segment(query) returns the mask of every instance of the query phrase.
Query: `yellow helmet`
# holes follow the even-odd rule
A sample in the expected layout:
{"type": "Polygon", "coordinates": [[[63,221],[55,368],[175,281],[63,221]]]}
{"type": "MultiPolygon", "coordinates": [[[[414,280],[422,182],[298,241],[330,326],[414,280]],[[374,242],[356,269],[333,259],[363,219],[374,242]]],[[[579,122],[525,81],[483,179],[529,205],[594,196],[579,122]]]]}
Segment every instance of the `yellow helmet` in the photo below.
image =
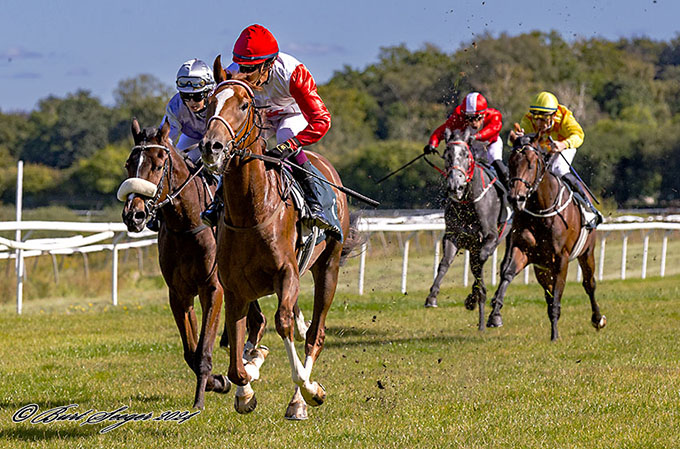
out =
{"type": "Polygon", "coordinates": [[[542,114],[551,114],[556,112],[559,103],[555,95],[547,91],[543,91],[534,97],[529,108],[529,113],[542,114]]]}

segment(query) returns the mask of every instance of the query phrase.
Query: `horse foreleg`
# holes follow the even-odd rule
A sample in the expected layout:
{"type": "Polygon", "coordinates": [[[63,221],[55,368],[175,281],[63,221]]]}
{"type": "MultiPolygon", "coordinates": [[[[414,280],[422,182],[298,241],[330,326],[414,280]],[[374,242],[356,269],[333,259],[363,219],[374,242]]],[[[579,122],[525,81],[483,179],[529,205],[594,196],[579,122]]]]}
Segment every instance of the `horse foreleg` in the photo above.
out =
{"type": "Polygon", "coordinates": [[[437,307],[437,299],[443,279],[455,257],[458,249],[452,240],[451,234],[447,232],[442,239],[443,249],[443,256],[439,264],[437,273],[424,304],[425,307],[437,307]]]}
{"type": "Polygon", "coordinates": [[[596,330],[598,331],[606,326],[606,317],[600,313],[599,307],[596,301],[595,296],[596,282],[594,274],[595,269],[594,250],[594,244],[585,253],[578,257],[578,261],[581,267],[583,275],[583,280],[582,284],[584,289],[588,295],[590,300],[592,313],[591,319],[591,323],[596,330]]]}
{"type": "Polygon", "coordinates": [[[478,330],[482,331],[485,329],[484,322],[484,311],[486,299],[486,289],[483,277],[483,262],[481,259],[478,251],[472,251],[471,256],[472,261],[471,268],[475,280],[473,284],[472,291],[465,301],[466,307],[469,308],[467,303],[471,303],[472,309],[477,304],[479,311],[478,330]]]}
{"type": "Polygon", "coordinates": [[[229,380],[237,386],[235,396],[234,408],[239,413],[248,413],[253,411],[257,404],[254,391],[250,385],[250,377],[244,366],[243,356],[242,358],[245,337],[246,325],[246,318],[247,306],[245,301],[235,298],[233,294],[225,291],[225,326],[230,344],[229,345],[229,361],[228,376],[229,380]]]}
{"type": "MultiPolygon", "coordinates": [[[[196,359],[196,349],[198,344],[197,327],[196,317],[193,306],[193,298],[182,294],[173,289],[169,289],[169,303],[182,341],[184,358],[187,364],[194,373],[198,376],[198,371],[195,363],[196,359]]],[[[195,397],[194,407],[197,402],[195,397]]]]}
{"type": "Polygon", "coordinates": [[[506,241],[506,249],[503,261],[501,265],[501,271],[500,275],[501,281],[491,301],[492,311],[488,318],[486,327],[499,327],[503,325],[502,319],[500,311],[503,306],[503,302],[506,291],[509,285],[516,275],[524,269],[528,262],[527,256],[517,247],[513,247],[510,237],[506,241]]]}
{"type": "Polygon", "coordinates": [[[568,257],[562,256],[556,262],[555,268],[542,268],[536,267],[535,272],[539,283],[543,286],[547,305],[547,312],[551,325],[551,341],[556,341],[559,337],[558,328],[557,324],[561,314],[561,299],[566,283],[568,268],[568,257]]]}

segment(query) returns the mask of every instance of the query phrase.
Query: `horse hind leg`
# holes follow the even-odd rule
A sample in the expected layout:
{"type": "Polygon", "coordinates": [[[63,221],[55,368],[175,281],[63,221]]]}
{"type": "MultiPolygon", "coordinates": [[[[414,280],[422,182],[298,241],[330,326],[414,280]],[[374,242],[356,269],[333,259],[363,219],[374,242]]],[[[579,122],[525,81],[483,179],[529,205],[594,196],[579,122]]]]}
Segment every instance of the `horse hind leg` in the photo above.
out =
{"type": "Polygon", "coordinates": [[[443,256],[439,264],[437,272],[429,293],[425,301],[424,307],[437,307],[437,299],[443,279],[455,257],[458,249],[451,239],[449,234],[445,234],[442,240],[443,246],[443,256]]]}
{"type": "Polygon", "coordinates": [[[589,297],[592,311],[591,322],[592,326],[598,331],[606,326],[607,320],[605,316],[600,313],[599,306],[595,298],[596,281],[594,276],[595,266],[593,246],[588,249],[589,250],[577,258],[583,274],[583,280],[582,284],[584,289],[589,297]]]}

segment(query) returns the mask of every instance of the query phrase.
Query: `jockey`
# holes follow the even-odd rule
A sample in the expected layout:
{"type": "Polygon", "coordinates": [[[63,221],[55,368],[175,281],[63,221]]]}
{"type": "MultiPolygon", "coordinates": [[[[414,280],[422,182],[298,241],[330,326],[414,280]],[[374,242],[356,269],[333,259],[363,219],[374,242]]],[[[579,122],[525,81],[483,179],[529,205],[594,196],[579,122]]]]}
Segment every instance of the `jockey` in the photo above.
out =
{"type": "MultiPolygon", "coordinates": [[[[295,58],[279,51],[278,43],[270,31],[263,26],[255,24],[244,29],[234,45],[232,63],[226,70],[232,73],[248,73],[248,81],[261,88],[254,91],[256,106],[266,108],[268,126],[263,135],[265,139],[275,135],[277,144],[268,154],[282,159],[286,159],[308,171],[312,171],[311,163],[301,148],[318,142],[330,129],[331,115],[317,92],[317,86],[311,74],[305,66],[295,58]]],[[[341,235],[340,230],[329,222],[323,211],[313,177],[301,170],[294,169],[292,173],[302,188],[311,211],[310,224],[326,230],[331,234],[341,235]]],[[[209,208],[203,213],[204,221],[211,223],[215,222],[219,215],[219,206],[209,208]]]]}
{"type": "Polygon", "coordinates": [[[498,110],[488,107],[486,99],[479,92],[472,92],[467,95],[462,103],[456,107],[445,123],[438,127],[431,135],[428,143],[423,150],[426,155],[434,152],[445,134],[445,130],[464,130],[469,127],[476,131],[473,137],[473,147],[479,146],[486,147],[486,157],[495,169],[501,183],[507,187],[508,183],[508,169],[502,159],[503,144],[499,136],[502,126],[502,115],[498,110]],[[477,141],[480,145],[474,145],[477,141]]]}
{"type": "Polygon", "coordinates": [[[592,214],[586,217],[588,228],[594,228],[604,220],[601,213],[595,208],[581,183],[571,171],[571,164],[575,156],[577,149],[583,143],[584,137],[583,129],[574,117],[571,111],[559,103],[555,95],[547,91],[543,91],[534,97],[529,108],[529,112],[524,115],[520,123],[521,132],[511,131],[508,141],[511,145],[516,138],[521,136],[525,133],[536,133],[542,131],[548,131],[546,139],[538,143],[551,153],[560,153],[560,156],[554,158],[550,166],[550,171],[559,177],[572,188],[572,190],[581,196],[583,201],[592,214]]]}
{"type": "Polygon", "coordinates": [[[211,93],[215,86],[212,70],[204,61],[197,59],[192,59],[183,63],[177,72],[176,83],[178,93],[171,98],[166,107],[166,113],[161,123],[167,120],[171,126],[170,133],[170,138],[173,142],[177,142],[175,146],[180,151],[187,150],[188,157],[195,163],[200,159],[201,153],[197,146],[206,131],[206,109],[207,105],[206,98],[211,93]]]}
{"type": "MultiPolygon", "coordinates": [[[[169,137],[175,144],[176,149],[183,152],[194,164],[200,159],[201,155],[198,145],[206,130],[206,118],[207,96],[211,93],[215,86],[212,70],[204,61],[197,59],[190,59],[182,64],[176,75],[176,85],[178,92],[169,100],[161,125],[166,121],[170,123],[170,130],[169,137]]],[[[160,227],[158,214],[146,224],[150,230],[158,232],[160,227]]]]}

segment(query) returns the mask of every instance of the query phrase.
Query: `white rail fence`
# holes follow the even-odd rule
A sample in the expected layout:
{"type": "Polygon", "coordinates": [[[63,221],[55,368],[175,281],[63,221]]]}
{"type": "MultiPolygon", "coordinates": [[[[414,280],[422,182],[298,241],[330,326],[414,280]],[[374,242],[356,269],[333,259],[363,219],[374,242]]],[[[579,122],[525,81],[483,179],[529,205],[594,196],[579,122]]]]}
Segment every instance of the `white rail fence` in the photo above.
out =
{"type": "MultiPolygon", "coordinates": [[[[123,223],[92,223],[37,221],[15,221],[11,222],[0,222],[0,232],[15,232],[18,237],[15,241],[0,237],[0,259],[15,259],[17,282],[17,313],[22,314],[22,289],[24,281],[24,259],[48,254],[52,256],[56,280],[58,276],[55,255],[78,254],[106,251],[112,251],[111,282],[111,298],[113,306],[118,304],[118,252],[125,249],[146,247],[157,243],[156,234],[150,231],[139,233],[128,233],[123,223]],[[57,238],[28,239],[34,231],[47,231],[73,233],[92,233],[86,236],[79,235],[57,238]],[[23,236],[21,231],[28,231],[23,236]]],[[[670,217],[672,221],[645,221],[630,223],[606,223],[599,227],[599,252],[597,274],[599,281],[603,279],[606,244],[614,232],[620,233],[622,241],[620,278],[625,279],[627,275],[627,261],[628,237],[633,230],[644,231],[641,276],[644,280],[647,275],[650,232],[658,230],[663,231],[659,276],[665,276],[669,237],[680,230],[680,217],[670,217]]],[[[432,231],[434,239],[433,278],[436,273],[440,258],[440,243],[445,227],[442,213],[413,217],[409,216],[390,218],[364,218],[359,221],[359,231],[368,234],[382,232],[406,233],[402,249],[401,293],[406,293],[410,243],[417,232],[432,231]]],[[[359,259],[358,294],[364,293],[367,246],[364,242],[359,259]]],[[[499,258],[496,250],[491,259],[492,284],[496,286],[499,258]]],[[[463,285],[467,286],[470,268],[469,254],[466,250],[464,260],[463,285]]],[[[529,281],[529,269],[524,271],[524,283],[529,281]]],[[[578,275],[580,280],[580,267],[578,275]]]]}

